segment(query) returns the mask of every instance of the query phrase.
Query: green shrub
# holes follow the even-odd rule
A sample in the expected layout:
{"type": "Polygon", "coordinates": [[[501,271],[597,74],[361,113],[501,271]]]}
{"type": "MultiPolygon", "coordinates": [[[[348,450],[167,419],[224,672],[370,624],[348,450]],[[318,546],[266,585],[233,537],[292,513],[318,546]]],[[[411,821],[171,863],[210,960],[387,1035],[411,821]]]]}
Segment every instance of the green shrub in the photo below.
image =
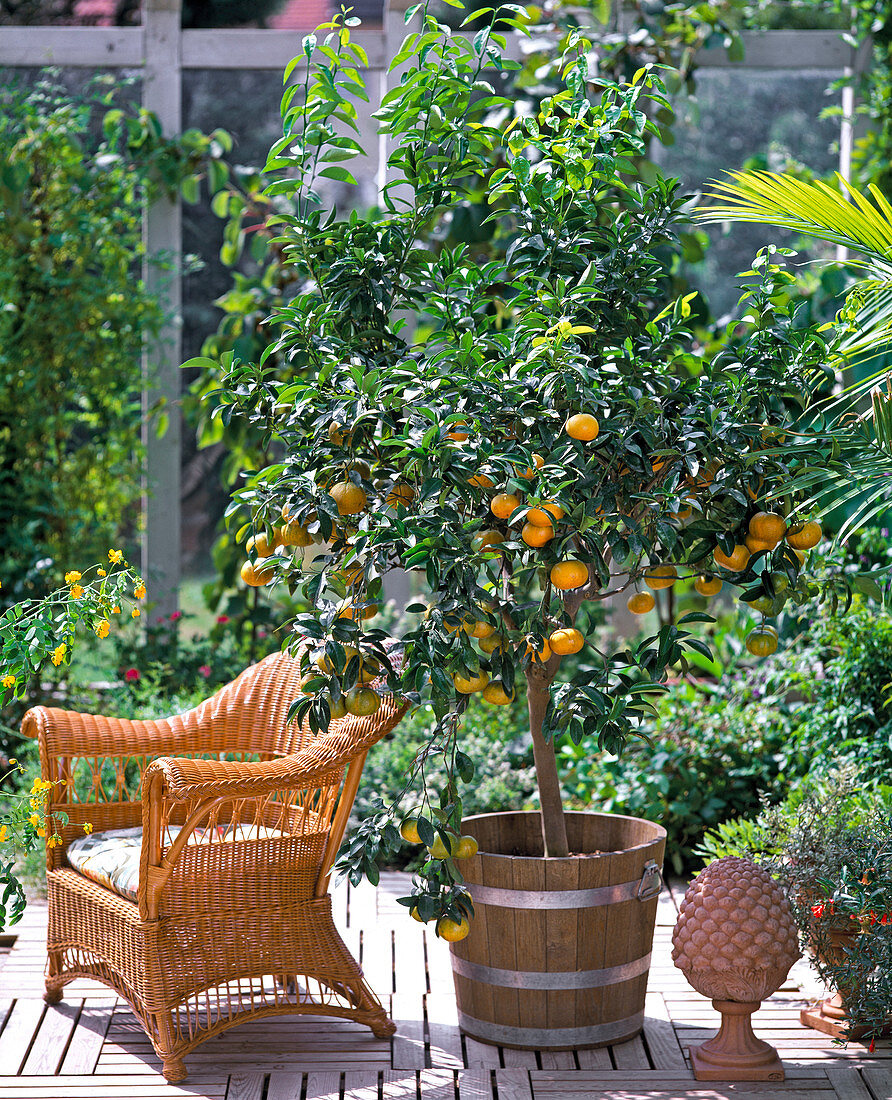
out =
{"type": "MultiPolygon", "coordinates": [[[[476,763],[474,779],[462,787],[463,810],[466,815],[526,808],[535,803],[536,784],[525,707],[517,704],[510,708],[496,708],[474,700],[465,714],[462,735],[462,748],[476,763]]],[[[359,822],[372,818],[382,802],[386,805],[397,803],[400,813],[409,816],[418,808],[418,784],[411,779],[417,753],[428,745],[436,718],[427,706],[403,720],[395,733],[375,746],[369,754],[354,808],[354,819],[359,822]]],[[[432,755],[424,763],[424,784],[435,801],[444,784],[445,764],[442,756],[432,755]]],[[[410,857],[412,853],[407,845],[404,851],[410,857]]]]}
{"type": "Polygon", "coordinates": [[[649,731],[651,742],[631,744],[618,758],[598,752],[597,745],[587,738],[578,747],[566,742],[560,750],[564,784],[572,798],[599,811],[631,814],[661,823],[668,830],[667,859],[678,873],[691,865],[695,848],[705,829],[739,813],[756,812],[763,792],[779,792],[788,781],[804,773],[807,765],[796,744],[797,707],[761,675],[736,674],[723,685],[681,683],[673,686],[658,704],[659,714],[649,731]]]}
{"type": "MultiPolygon", "coordinates": [[[[198,172],[229,143],[221,131],[209,138],[193,130],[177,139],[163,139],[157,119],[144,109],[112,107],[113,82],[76,100],[47,79],[28,89],[9,83],[0,89],[0,522],[4,535],[0,554],[0,608],[27,597],[43,595],[58,579],[57,573],[103,557],[107,548],[134,533],[141,487],[140,433],[143,341],[157,332],[165,313],[138,274],[144,255],[142,224],[145,205],[160,194],[181,191],[191,201],[198,197],[198,172]]],[[[212,175],[217,188],[226,181],[226,168],[214,159],[212,175]]]]}

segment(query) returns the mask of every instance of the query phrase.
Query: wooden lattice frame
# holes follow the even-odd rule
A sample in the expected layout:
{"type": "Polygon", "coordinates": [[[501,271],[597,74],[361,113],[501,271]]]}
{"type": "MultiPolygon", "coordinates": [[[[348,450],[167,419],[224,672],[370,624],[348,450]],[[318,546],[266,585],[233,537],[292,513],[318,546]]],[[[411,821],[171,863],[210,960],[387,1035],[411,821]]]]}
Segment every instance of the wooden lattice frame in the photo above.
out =
{"type": "Polygon", "coordinates": [[[299,665],[286,654],[274,654],[251,668],[191,712],[158,721],[130,721],[36,706],[23,719],[23,734],[38,738],[43,778],[53,781],[49,814],[67,814],[67,825],[54,823],[63,843],[46,847],[49,910],[47,1001],[58,1002],[64,985],[79,976],[100,980],[125,997],[146,1029],[169,1081],[185,1079],[183,1055],[211,1036],[247,1019],[284,1012],[345,1016],[370,1026],[376,1037],[391,1035],[395,1029],[334,927],[328,887],[332,864],[345,831],[368,748],[396,726],[406,707],[388,696],[376,716],[337,720],[321,736],[287,722],[287,709],[299,692],[299,665]],[[64,853],[88,822],[95,831],[143,825],[137,903],[131,902],[71,869],[64,853]],[[188,844],[192,830],[239,822],[249,827],[245,840],[188,844]],[[173,824],[183,826],[176,837],[167,830],[173,824]]]}

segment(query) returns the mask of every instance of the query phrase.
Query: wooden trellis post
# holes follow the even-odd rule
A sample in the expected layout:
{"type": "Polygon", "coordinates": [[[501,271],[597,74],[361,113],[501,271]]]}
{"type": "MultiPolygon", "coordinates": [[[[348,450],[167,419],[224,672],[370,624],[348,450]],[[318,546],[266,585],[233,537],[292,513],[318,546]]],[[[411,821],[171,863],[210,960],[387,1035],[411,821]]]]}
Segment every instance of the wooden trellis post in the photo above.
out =
{"type": "MultiPolygon", "coordinates": [[[[154,615],[168,616],[177,610],[181,568],[181,445],[182,441],[181,392],[181,303],[182,219],[180,202],[161,195],[147,211],[143,227],[147,258],[143,272],[149,291],[161,299],[166,317],[158,338],[144,350],[143,435],[147,458],[144,482],[144,527],[142,537],[142,570],[155,605],[154,615]]],[[[144,51],[143,105],[157,115],[165,134],[174,135],[182,131],[181,0],[146,0],[143,12],[144,51]]]]}

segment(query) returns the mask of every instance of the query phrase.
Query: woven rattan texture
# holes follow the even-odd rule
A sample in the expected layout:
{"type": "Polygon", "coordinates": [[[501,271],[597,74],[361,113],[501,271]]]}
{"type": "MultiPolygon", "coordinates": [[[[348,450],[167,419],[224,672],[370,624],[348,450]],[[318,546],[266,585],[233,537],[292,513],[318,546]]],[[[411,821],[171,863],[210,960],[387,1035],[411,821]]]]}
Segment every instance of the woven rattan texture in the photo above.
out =
{"type": "Polygon", "coordinates": [[[47,999],[58,1000],[65,984],[81,975],[103,981],[127,999],[143,1023],[171,1081],[185,1078],[184,1054],[212,1035],[252,1017],[299,1012],[346,1016],[370,1026],[378,1036],[395,1030],[334,927],[327,880],[367,749],[396,726],[406,707],[389,697],[375,716],[334,721],[327,732],[314,736],[307,726],[292,730],[286,712],[299,693],[299,665],[286,654],[275,654],[255,665],[193,711],[161,721],[126,721],[37,706],[24,717],[23,732],[38,738],[43,776],[55,782],[50,812],[65,812],[70,821],[58,829],[64,843],[47,851],[49,913],[47,999]],[[138,905],[67,867],[65,849],[89,821],[95,831],[143,824],[138,905]],[[230,821],[247,826],[246,840],[224,840],[230,821]],[[196,828],[211,842],[185,843],[196,828]]]}

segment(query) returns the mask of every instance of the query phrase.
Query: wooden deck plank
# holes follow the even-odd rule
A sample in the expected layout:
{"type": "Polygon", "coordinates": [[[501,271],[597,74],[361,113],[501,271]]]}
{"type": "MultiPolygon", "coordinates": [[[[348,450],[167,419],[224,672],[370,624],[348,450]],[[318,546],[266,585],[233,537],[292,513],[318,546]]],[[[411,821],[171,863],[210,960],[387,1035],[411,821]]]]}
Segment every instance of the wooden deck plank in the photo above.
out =
{"type": "Polygon", "coordinates": [[[656,992],[649,992],[646,996],[645,1007],[644,1036],[651,1060],[655,1069],[686,1069],[686,1062],[671,1021],[669,1013],[662,995],[656,992]]]}
{"type": "Polygon", "coordinates": [[[456,1094],[455,1074],[450,1070],[434,1069],[421,1070],[419,1076],[419,1085],[421,1100],[455,1100],[456,1094]]]}
{"type": "Polygon", "coordinates": [[[876,1100],[890,1100],[892,1096],[892,1071],[884,1067],[865,1067],[862,1071],[864,1081],[876,1100]]]}
{"type": "Polygon", "coordinates": [[[306,1075],[306,1100],[340,1100],[341,1092],[341,1072],[311,1072],[306,1075]]]}
{"type": "Polygon", "coordinates": [[[608,1047],[601,1047],[599,1048],[581,1049],[576,1052],[577,1059],[579,1063],[580,1068],[584,1070],[592,1070],[596,1069],[607,1070],[613,1070],[613,1065],[608,1047]]]}
{"type": "Polygon", "coordinates": [[[304,1080],[304,1074],[299,1072],[275,1071],[270,1074],[267,1093],[267,1100],[301,1100],[304,1080]]]}
{"type": "Polygon", "coordinates": [[[11,1075],[19,1074],[31,1048],[33,1038],[42,1020],[46,1006],[42,1001],[18,999],[12,1008],[0,1038],[0,1065],[11,1075]]]}
{"type": "Polygon", "coordinates": [[[256,1072],[240,1072],[230,1076],[229,1084],[225,1100],[262,1100],[265,1081],[265,1074],[256,1072]]]}
{"type": "Polygon", "coordinates": [[[23,1076],[43,1076],[56,1073],[75,1029],[83,1001],[48,1006],[34,1038],[30,1051],[21,1072],[23,1076]]]}
{"type": "Polygon", "coordinates": [[[857,1069],[849,1066],[826,1066],[825,1072],[828,1079],[833,1087],[837,1100],[874,1100],[868,1088],[857,1069]]]}
{"type": "Polygon", "coordinates": [[[577,1069],[576,1060],[572,1051],[566,1050],[562,1051],[542,1051],[539,1055],[539,1059],[542,1069],[567,1070],[573,1070],[577,1069]]]}
{"type": "Polygon", "coordinates": [[[651,1070],[651,1065],[644,1044],[639,1035],[625,1042],[616,1044],[611,1047],[612,1054],[617,1070],[651,1070]]]}
{"type": "Polygon", "coordinates": [[[408,1070],[423,1069],[426,1064],[423,1015],[423,1000],[421,995],[411,995],[393,994],[391,1016],[397,1027],[397,1032],[392,1039],[392,1067],[396,1070],[408,1070]]]}
{"type": "Polygon", "coordinates": [[[380,1094],[379,1074],[371,1074],[364,1072],[351,1070],[344,1073],[344,1100],[379,1100],[380,1094]]]}
{"type": "Polygon", "coordinates": [[[482,1066],[492,1068],[499,1068],[501,1064],[498,1047],[490,1044],[482,1043],[472,1037],[465,1035],[464,1042],[468,1067],[477,1067],[482,1066]]]}
{"type": "Polygon", "coordinates": [[[533,1100],[533,1096],[529,1072],[521,1068],[505,1068],[495,1072],[498,1100],[533,1100]]]}
{"type": "Polygon", "coordinates": [[[492,1070],[479,1067],[475,1067],[461,1071],[458,1076],[459,1100],[494,1100],[492,1070]]]}
{"type": "Polygon", "coordinates": [[[426,1009],[430,1050],[430,1063],[432,1067],[460,1069],[464,1067],[464,1056],[458,1022],[456,1003],[454,997],[446,997],[441,994],[429,994],[426,998],[426,1009]]]}
{"type": "Polygon", "coordinates": [[[416,1100],[417,1094],[417,1074],[413,1071],[390,1070],[383,1073],[382,1097],[386,1100],[416,1100]]]}
{"type": "Polygon", "coordinates": [[[103,1002],[85,1001],[77,1021],[75,1030],[61,1066],[60,1073],[73,1075],[94,1073],[113,1014],[115,1003],[114,999],[103,1002]]]}
{"type": "Polygon", "coordinates": [[[503,1063],[506,1068],[538,1069],[538,1063],[535,1051],[509,1048],[502,1048],[503,1063]]]}

